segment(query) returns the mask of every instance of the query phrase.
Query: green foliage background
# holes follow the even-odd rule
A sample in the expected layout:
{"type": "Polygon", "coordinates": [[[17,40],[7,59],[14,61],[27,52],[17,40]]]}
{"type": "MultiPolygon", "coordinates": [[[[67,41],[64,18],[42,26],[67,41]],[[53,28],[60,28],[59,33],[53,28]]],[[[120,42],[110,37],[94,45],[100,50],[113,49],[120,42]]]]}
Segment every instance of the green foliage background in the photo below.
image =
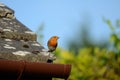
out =
{"type": "MultiPolygon", "coordinates": [[[[117,20],[116,22],[116,26],[113,26],[110,20],[108,20],[104,19],[105,23],[107,23],[111,30],[111,35],[109,43],[111,48],[113,49],[109,49],[109,47],[91,46],[85,46],[81,48],[77,47],[77,52],[76,49],[71,51],[72,50],[65,50],[61,48],[57,48],[57,50],[55,52],[57,59],[54,63],[58,63],[71,64],[72,66],[71,74],[70,75],[68,79],[69,80],[120,80],[120,44],[119,31],[117,32],[115,31],[119,29],[120,25],[120,20],[117,20]]],[[[60,80],[58,79],[53,79],[56,80],[60,80]]]]}

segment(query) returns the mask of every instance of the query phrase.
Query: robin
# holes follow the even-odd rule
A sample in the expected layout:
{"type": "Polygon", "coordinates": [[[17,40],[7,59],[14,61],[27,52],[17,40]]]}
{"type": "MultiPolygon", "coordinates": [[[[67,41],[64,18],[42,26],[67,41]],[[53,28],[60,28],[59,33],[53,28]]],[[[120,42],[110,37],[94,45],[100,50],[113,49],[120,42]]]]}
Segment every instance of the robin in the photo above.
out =
{"type": "Polygon", "coordinates": [[[48,51],[48,52],[52,52],[55,51],[58,44],[58,42],[57,42],[59,38],[58,36],[53,36],[48,40],[47,45],[49,50],[48,51]]]}

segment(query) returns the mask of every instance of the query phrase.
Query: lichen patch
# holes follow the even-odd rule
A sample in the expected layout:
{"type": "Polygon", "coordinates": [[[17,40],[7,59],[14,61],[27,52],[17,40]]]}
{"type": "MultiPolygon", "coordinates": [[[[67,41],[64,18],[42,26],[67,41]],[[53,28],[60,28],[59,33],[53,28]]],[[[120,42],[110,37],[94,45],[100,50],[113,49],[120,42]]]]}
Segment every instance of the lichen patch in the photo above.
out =
{"type": "Polygon", "coordinates": [[[15,55],[24,56],[28,54],[32,54],[30,52],[26,51],[17,51],[15,52],[11,52],[15,55]]]}
{"type": "Polygon", "coordinates": [[[41,45],[37,43],[33,43],[32,46],[39,46],[41,45]]]}
{"type": "Polygon", "coordinates": [[[13,41],[10,39],[5,39],[5,41],[13,41]]]}
{"type": "Polygon", "coordinates": [[[16,48],[11,46],[7,44],[3,44],[5,45],[2,47],[9,49],[16,49],[16,48]]]}

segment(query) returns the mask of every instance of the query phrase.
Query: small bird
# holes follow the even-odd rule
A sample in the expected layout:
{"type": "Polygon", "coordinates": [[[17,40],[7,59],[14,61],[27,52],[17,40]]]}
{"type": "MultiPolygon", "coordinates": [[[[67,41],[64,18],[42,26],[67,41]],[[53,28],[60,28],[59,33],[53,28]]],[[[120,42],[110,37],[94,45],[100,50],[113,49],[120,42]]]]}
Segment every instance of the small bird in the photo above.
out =
{"type": "Polygon", "coordinates": [[[47,45],[49,50],[48,51],[48,52],[52,52],[56,50],[58,44],[57,40],[58,42],[59,37],[57,36],[53,36],[48,40],[47,45]]]}

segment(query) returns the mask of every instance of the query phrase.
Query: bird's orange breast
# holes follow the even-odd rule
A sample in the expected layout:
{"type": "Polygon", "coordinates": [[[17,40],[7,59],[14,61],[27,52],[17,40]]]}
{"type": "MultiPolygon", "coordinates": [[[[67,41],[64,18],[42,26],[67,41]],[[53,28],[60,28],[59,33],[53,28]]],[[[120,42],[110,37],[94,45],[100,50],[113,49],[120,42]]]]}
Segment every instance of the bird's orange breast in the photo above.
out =
{"type": "Polygon", "coordinates": [[[56,46],[57,42],[57,40],[53,39],[51,39],[48,44],[48,46],[56,46]]]}

